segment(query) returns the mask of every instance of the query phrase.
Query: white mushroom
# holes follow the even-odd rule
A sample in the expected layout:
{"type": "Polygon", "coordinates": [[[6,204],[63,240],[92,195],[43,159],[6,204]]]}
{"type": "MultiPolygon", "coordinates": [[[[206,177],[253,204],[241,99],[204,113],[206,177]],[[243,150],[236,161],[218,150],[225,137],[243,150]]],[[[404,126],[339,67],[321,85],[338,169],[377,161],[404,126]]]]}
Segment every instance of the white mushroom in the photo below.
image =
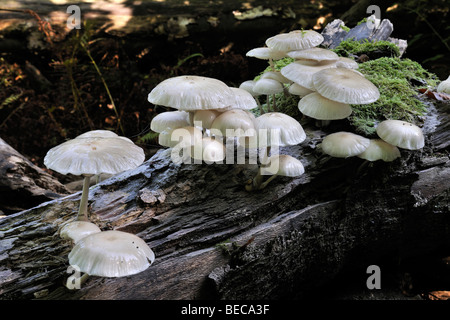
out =
{"type": "Polygon", "coordinates": [[[184,111],[168,111],[157,114],[151,121],[150,129],[155,132],[159,133],[172,129],[188,126],[190,125],[189,113],[184,111]]]}
{"type": "Polygon", "coordinates": [[[323,152],[333,157],[344,158],[360,155],[363,152],[369,147],[370,143],[369,139],[353,133],[349,132],[342,131],[327,135],[322,141],[321,146],[323,152]]]}
{"type": "Polygon", "coordinates": [[[154,262],[155,258],[154,253],[144,240],[130,233],[120,231],[110,230],[91,234],[79,240],[69,254],[69,264],[73,266],[77,266],[81,272],[94,276],[107,277],[121,277],[136,274],[145,270],[154,262]]]}
{"type": "Polygon", "coordinates": [[[391,144],[400,148],[411,150],[417,150],[423,148],[425,144],[424,136],[422,130],[417,126],[411,123],[405,121],[399,120],[385,120],[378,124],[376,131],[379,137],[390,144],[391,144]]]}
{"type": "Polygon", "coordinates": [[[439,85],[437,87],[436,91],[439,92],[443,93],[450,94],[450,75],[447,79],[439,83],[439,85]]]}
{"type": "Polygon", "coordinates": [[[397,147],[390,144],[381,139],[370,139],[370,143],[366,150],[361,153],[357,157],[370,161],[376,161],[381,160],[387,162],[393,161],[401,156],[399,149],[397,147]]]}
{"type": "Polygon", "coordinates": [[[323,36],[319,33],[313,30],[294,30],[287,33],[282,33],[269,38],[265,42],[268,47],[274,50],[282,51],[287,52],[297,50],[305,49],[317,46],[321,44],[324,40],[323,36]]]}
{"type": "Polygon", "coordinates": [[[75,244],[81,239],[86,236],[94,233],[101,232],[101,230],[98,226],[93,223],[86,221],[71,221],[73,222],[66,223],[61,229],[59,233],[61,238],[66,239],[72,240],[75,244]]]}
{"type": "Polygon", "coordinates": [[[329,68],[315,73],[312,77],[315,90],[328,99],[349,104],[368,104],[377,101],[381,93],[375,85],[360,74],[351,69],[343,68],[329,68]]]}
{"type": "Polygon", "coordinates": [[[145,157],[143,149],[135,145],[132,141],[127,138],[121,137],[97,137],[79,137],[65,142],[49,150],[44,159],[44,165],[48,168],[63,174],[81,175],[84,177],[82,194],[78,216],[78,220],[87,220],[87,212],[88,192],[91,175],[110,174],[112,175],[138,167],[144,161],[145,157]]]}

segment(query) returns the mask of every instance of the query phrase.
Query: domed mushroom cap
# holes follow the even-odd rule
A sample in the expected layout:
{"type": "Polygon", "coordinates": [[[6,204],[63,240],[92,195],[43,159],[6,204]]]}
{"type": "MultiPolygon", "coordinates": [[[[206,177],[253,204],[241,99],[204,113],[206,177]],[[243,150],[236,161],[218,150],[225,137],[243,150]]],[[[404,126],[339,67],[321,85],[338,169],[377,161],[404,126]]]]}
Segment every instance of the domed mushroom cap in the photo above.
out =
{"type": "Polygon", "coordinates": [[[347,118],[352,113],[352,109],[349,104],[342,103],[328,99],[322,96],[318,92],[314,92],[305,96],[299,101],[298,106],[299,110],[305,115],[318,120],[335,120],[347,118]]]}
{"type": "Polygon", "coordinates": [[[314,85],[312,76],[318,72],[322,70],[336,67],[334,61],[329,61],[317,62],[306,60],[297,60],[287,65],[280,70],[281,74],[288,79],[312,91],[316,91],[314,85]]]}
{"type": "Polygon", "coordinates": [[[309,49],[291,51],[287,53],[287,56],[294,59],[305,59],[319,61],[337,61],[339,60],[339,56],[334,52],[330,50],[321,48],[314,47],[312,48],[307,48],[309,49]]]}
{"type": "Polygon", "coordinates": [[[260,147],[267,147],[275,145],[282,146],[287,146],[299,144],[306,139],[306,134],[299,122],[293,118],[283,113],[277,112],[269,112],[258,117],[254,120],[255,124],[255,128],[259,137],[264,134],[265,129],[267,139],[258,139],[258,143],[260,147]],[[276,130],[276,135],[272,135],[272,130],[276,130]],[[277,135],[279,136],[279,140],[275,140],[277,135]]]}
{"type": "Polygon", "coordinates": [[[77,267],[83,272],[93,276],[110,277],[121,277],[136,274],[145,270],[154,262],[155,258],[154,252],[150,248],[142,239],[133,234],[120,231],[111,230],[92,234],[80,239],[69,254],[69,264],[77,267]]]}
{"type": "Polygon", "coordinates": [[[380,94],[378,89],[374,84],[358,73],[351,69],[343,68],[329,68],[331,69],[322,70],[316,73],[312,76],[314,87],[321,95],[329,99],[344,103],[353,104],[366,104],[374,102],[379,98],[380,94]]]}
{"type": "Polygon", "coordinates": [[[279,93],[283,92],[283,84],[278,81],[273,79],[265,78],[259,78],[261,79],[257,80],[253,88],[254,91],[261,94],[267,95],[279,93]]]}
{"type": "Polygon", "coordinates": [[[91,234],[101,232],[101,230],[98,226],[93,223],[86,221],[74,221],[66,224],[62,227],[59,233],[61,238],[65,239],[69,239],[76,243],[81,239],[91,234]]]}
{"type": "Polygon", "coordinates": [[[237,109],[233,109],[222,113],[214,120],[211,126],[211,130],[217,130],[221,132],[223,136],[240,136],[245,134],[246,132],[251,135],[255,135],[255,128],[253,120],[245,110],[237,109]]]}
{"type": "Polygon", "coordinates": [[[201,127],[205,129],[210,129],[212,124],[216,117],[220,115],[220,112],[216,110],[196,110],[193,116],[193,119],[194,125],[201,124],[201,127]]]}
{"type": "Polygon", "coordinates": [[[280,155],[279,154],[270,156],[268,163],[271,165],[263,166],[261,168],[261,175],[278,175],[283,176],[294,177],[302,175],[305,171],[304,167],[300,160],[288,155],[280,155]]]}
{"type": "Polygon", "coordinates": [[[108,130],[92,130],[79,135],[76,137],[74,138],[81,138],[100,137],[118,137],[118,136],[115,132],[108,130]]]}
{"type": "Polygon", "coordinates": [[[401,156],[400,152],[398,148],[386,142],[381,139],[371,139],[368,148],[362,153],[356,156],[369,161],[373,161],[382,160],[386,162],[390,162],[393,161],[401,156]]]}
{"type": "Polygon", "coordinates": [[[261,94],[254,91],[253,89],[256,81],[252,80],[249,80],[242,82],[239,87],[241,89],[245,90],[251,94],[251,95],[255,97],[261,95],[261,94]]]}
{"type": "Polygon", "coordinates": [[[415,150],[423,148],[425,144],[424,137],[422,130],[417,126],[408,122],[399,120],[384,120],[377,126],[376,131],[379,137],[390,144],[396,146],[400,148],[411,150],[415,150]]]}
{"type": "Polygon", "coordinates": [[[233,92],[235,100],[229,108],[238,109],[249,110],[258,107],[257,103],[255,99],[251,93],[241,88],[230,87],[230,88],[233,92]]]}
{"type": "Polygon", "coordinates": [[[268,47],[274,50],[282,51],[286,52],[291,51],[305,49],[317,46],[322,43],[324,39],[322,35],[316,31],[310,30],[296,30],[286,33],[282,33],[269,38],[265,42],[268,47]]]}
{"type": "Polygon", "coordinates": [[[166,146],[170,147],[174,147],[176,146],[182,148],[187,148],[192,146],[202,141],[202,131],[198,128],[191,126],[177,128],[171,131],[167,131],[160,134],[164,134],[162,139],[166,145],[166,146]]]}
{"type": "Polygon", "coordinates": [[[338,132],[327,135],[323,140],[321,146],[323,152],[333,157],[345,158],[358,155],[365,151],[368,147],[370,143],[370,140],[366,138],[356,134],[342,131],[343,132],[338,132]]]}
{"type": "Polygon", "coordinates": [[[251,57],[252,57],[264,60],[270,60],[268,59],[278,60],[283,58],[286,57],[286,53],[283,51],[274,50],[274,49],[266,47],[258,47],[260,48],[256,48],[249,50],[246,54],[246,56],[251,57]]]}
{"type": "Polygon", "coordinates": [[[97,175],[102,173],[109,174],[115,174],[138,167],[145,159],[145,155],[143,149],[137,146],[128,139],[117,136],[105,138],[100,137],[80,138],[69,140],[49,150],[44,159],[44,163],[46,167],[62,174],[85,175],[97,175]]]}
{"type": "Polygon", "coordinates": [[[234,99],[233,91],[223,82],[217,79],[192,75],[186,75],[167,79],[158,84],[148,95],[148,101],[156,105],[160,105],[170,107],[181,110],[190,111],[205,109],[217,109],[229,107],[233,103],[234,99]]]}
{"type": "Polygon", "coordinates": [[[189,113],[184,111],[169,111],[163,112],[158,114],[151,120],[150,129],[155,132],[160,133],[163,131],[188,126],[190,125],[189,118],[189,113]]]}

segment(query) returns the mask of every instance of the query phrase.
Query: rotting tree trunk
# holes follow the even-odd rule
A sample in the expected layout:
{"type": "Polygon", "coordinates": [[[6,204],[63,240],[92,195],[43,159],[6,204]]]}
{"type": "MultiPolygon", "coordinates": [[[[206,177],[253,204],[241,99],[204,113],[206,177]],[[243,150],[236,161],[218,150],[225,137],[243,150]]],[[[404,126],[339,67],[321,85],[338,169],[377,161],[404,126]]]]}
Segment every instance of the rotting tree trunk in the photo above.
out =
{"type": "Polygon", "coordinates": [[[55,178],[34,164],[22,155],[0,138],[0,212],[9,213],[24,210],[35,206],[45,201],[52,200],[71,193],[70,191],[55,178]]]}
{"type": "Polygon", "coordinates": [[[364,161],[358,158],[337,159],[321,155],[317,147],[325,133],[305,125],[307,140],[300,145],[280,150],[302,160],[306,170],[305,174],[295,179],[279,177],[260,192],[246,193],[243,183],[256,173],[256,164],[187,164],[177,165],[172,162],[168,151],[160,151],[138,168],[109,179],[90,189],[90,218],[104,230],[115,229],[135,233],[145,240],[155,252],[156,260],[152,266],[139,274],[122,278],[89,277],[79,290],[69,290],[63,286],[68,276],[68,254],[72,246],[58,237],[58,229],[64,222],[75,219],[81,193],[48,202],[29,210],[20,212],[0,220],[0,299],[228,299],[265,299],[302,298],[313,288],[333,278],[347,263],[357,261],[372,264],[382,255],[392,254],[402,258],[450,245],[450,216],[449,212],[450,164],[448,156],[449,138],[449,104],[442,104],[425,125],[426,147],[420,151],[402,151],[402,158],[392,163],[376,162],[357,170],[364,161]]]}

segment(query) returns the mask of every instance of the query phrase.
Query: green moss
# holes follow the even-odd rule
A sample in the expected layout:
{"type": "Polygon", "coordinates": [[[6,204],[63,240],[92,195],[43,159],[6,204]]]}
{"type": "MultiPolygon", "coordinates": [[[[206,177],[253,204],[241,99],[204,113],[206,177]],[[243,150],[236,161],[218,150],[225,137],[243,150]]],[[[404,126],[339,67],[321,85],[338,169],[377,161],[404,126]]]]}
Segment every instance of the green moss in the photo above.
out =
{"type": "MultiPolygon", "coordinates": [[[[390,58],[385,57],[374,60],[371,60],[360,64],[358,70],[380,90],[380,97],[376,102],[365,105],[352,105],[353,112],[349,119],[351,124],[355,127],[358,132],[369,136],[375,134],[375,124],[386,119],[397,119],[420,124],[421,118],[427,113],[427,107],[422,101],[418,99],[418,84],[422,83],[426,83],[426,85],[435,86],[438,80],[437,76],[427,71],[418,63],[409,59],[390,58]]],[[[419,85],[421,88],[425,85],[419,85]]]]}
{"type": "Polygon", "coordinates": [[[365,54],[370,57],[374,55],[381,56],[396,57],[400,57],[400,52],[398,47],[393,43],[386,41],[379,41],[373,42],[366,40],[361,42],[354,40],[351,39],[342,41],[335,49],[331,50],[335,52],[339,55],[344,57],[348,57],[352,55],[358,55],[365,54]]]}

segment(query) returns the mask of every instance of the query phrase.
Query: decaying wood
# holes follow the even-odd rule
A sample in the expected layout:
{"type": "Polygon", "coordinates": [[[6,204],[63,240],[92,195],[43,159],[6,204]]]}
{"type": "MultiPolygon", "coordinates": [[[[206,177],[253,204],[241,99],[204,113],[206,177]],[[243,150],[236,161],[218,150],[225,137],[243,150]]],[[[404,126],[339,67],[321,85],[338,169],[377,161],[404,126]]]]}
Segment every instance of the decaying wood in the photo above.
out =
{"type": "Polygon", "coordinates": [[[19,211],[33,207],[45,201],[48,201],[71,193],[68,189],[61,184],[58,180],[34,164],[22,155],[0,138],[0,211],[7,213],[19,211]]]}
{"type": "MultiPolygon", "coordinates": [[[[448,154],[449,130],[449,105],[441,104],[425,123],[426,147],[420,151],[402,151],[402,157],[391,163],[377,162],[364,166],[360,158],[336,159],[320,154],[320,141],[328,131],[319,130],[304,122],[307,138],[301,145],[282,149],[283,153],[291,154],[304,162],[306,173],[296,179],[279,177],[259,192],[246,192],[243,184],[257,172],[256,164],[174,164],[170,157],[170,150],[161,150],[138,168],[106,180],[90,189],[90,217],[102,230],[115,229],[134,233],[144,239],[155,252],[156,259],[153,265],[139,274],[122,278],[89,277],[79,290],[70,290],[63,286],[68,276],[68,254],[72,245],[58,237],[58,229],[66,222],[75,219],[81,193],[51,201],[0,220],[0,299],[178,299],[275,299],[304,297],[310,289],[329,280],[349,263],[376,264],[378,257],[391,254],[403,258],[450,244],[450,217],[449,213],[450,165],[448,154]]],[[[332,126],[330,132],[339,129],[332,126]]]]}

